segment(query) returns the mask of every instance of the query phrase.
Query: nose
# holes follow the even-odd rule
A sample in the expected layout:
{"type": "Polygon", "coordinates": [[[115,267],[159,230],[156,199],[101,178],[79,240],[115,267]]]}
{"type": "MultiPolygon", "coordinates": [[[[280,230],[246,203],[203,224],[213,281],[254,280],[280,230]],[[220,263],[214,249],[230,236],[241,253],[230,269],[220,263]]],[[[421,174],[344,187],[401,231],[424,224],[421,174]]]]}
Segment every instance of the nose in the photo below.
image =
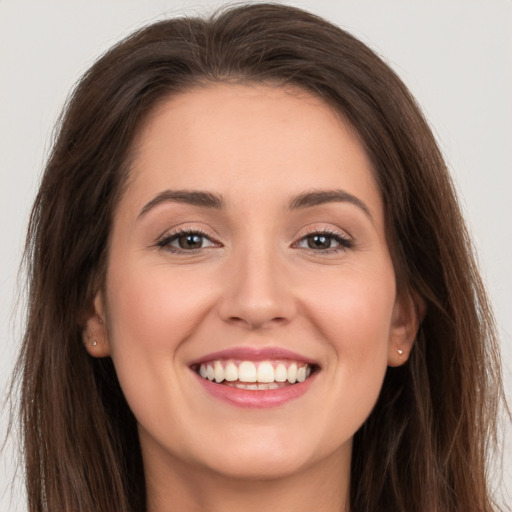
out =
{"type": "Polygon", "coordinates": [[[259,249],[246,248],[243,253],[231,261],[229,267],[229,273],[224,284],[223,293],[219,308],[219,314],[224,321],[252,330],[267,328],[288,323],[296,313],[296,306],[293,294],[293,287],[286,264],[272,248],[264,249],[260,245],[259,249]]]}

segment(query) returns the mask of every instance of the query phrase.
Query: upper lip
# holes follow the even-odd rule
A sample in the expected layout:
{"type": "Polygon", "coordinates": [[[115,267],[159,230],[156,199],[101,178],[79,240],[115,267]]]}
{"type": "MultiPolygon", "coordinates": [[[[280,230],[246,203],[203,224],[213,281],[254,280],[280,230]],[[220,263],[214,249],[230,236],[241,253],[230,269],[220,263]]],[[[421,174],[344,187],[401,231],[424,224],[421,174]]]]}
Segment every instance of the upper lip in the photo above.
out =
{"type": "Polygon", "coordinates": [[[207,354],[191,362],[190,366],[196,365],[210,361],[224,359],[234,359],[252,361],[274,360],[287,359],[306,363],[312,365],[318,365],[317,361],[310,358],[284,348],[276,347],[262,347],[258,348],[244,346],[246,347],[235,347],[207,354]]]}

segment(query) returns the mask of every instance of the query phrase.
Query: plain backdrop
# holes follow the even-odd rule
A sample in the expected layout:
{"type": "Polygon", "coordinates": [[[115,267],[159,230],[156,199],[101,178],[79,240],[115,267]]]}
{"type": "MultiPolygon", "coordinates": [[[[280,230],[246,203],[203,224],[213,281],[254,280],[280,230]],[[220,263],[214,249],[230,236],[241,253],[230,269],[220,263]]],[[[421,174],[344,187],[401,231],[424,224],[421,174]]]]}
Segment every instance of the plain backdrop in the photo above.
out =
{"type": "MultiPolygon", "coordinates": [[[[512,200],[512,0],[300,0],[288,3],[308,9],[347,29],[372,47],[395,69],[417,98],[434,130],[453,174],[476,246],[483,274],[493,302],[502,341],[506,389],[510,401],[512,397],[512,200]]],[[[51,142],[52,129],[71,86],[102,52],[131,31],[160,17],[209,12],[223,2],[171,0],[40,1],[0,0],[0,387],[2,400],[20,341],[23,311],[23,290],[19,283],[18,270],[30,207],[51,142]]],[[[11,441],[0,456],[0,512],[20,512],[25,511],[22,474],[14,480],[16,449],[11,441]]],[[[503,470],[496,473],[493,484],[503,486],[502,504],[512,503],[512,454],[511,431],[504,428],[507,445],[503,449],[503,470]]],[[[0,422],[0,437],[5,434],[9,415],[5,409],[0,422]]]]}

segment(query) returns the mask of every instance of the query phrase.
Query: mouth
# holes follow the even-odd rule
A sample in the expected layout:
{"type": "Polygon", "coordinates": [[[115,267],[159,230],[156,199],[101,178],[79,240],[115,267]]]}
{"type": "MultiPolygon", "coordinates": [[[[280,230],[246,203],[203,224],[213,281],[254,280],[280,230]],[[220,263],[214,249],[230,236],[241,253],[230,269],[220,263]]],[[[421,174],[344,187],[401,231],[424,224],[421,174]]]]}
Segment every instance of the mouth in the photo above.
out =
{"type": "Polygon", "coordinates": [[[311,361],[306,361],[287,351],[265,350],[252,351],[244,349],[235,351],[226,351],[208,356],[194,363],[190,367],[204,387],[213,395],[238,406],[247,407],[267,407],[279,405],[299,396],[306,392],[320,368],[317,364],[311,361]]]}
{"type": "Polygon", "coordinates": [[[258,361],[229,359],[229,360],[216,359],[193,366],[192,369],[202,378],[209,381],[239,389],[256,390],[269,390],[278,389],[304,382],[317,369],[316,365],[290,360],[270,360],[258,361]]]}

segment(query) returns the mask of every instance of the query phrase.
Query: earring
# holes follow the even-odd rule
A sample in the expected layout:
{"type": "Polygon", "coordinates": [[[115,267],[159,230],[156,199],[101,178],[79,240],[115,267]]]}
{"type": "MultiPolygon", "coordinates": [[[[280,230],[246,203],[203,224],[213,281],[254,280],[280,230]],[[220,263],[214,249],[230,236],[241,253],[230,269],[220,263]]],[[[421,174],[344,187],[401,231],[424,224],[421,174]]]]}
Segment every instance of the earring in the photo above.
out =
{"type": "Polygon", "coordinates": [[[92,344],[93,347],[97,346],[98,343],[97,340],[93,340],[91,344],[92,344]]]}
{"type": "Polygon", "coordinates": [[[398,347],[397,351],[399,355],[403,355],[403,350],[399,348],[398,347]]]}

